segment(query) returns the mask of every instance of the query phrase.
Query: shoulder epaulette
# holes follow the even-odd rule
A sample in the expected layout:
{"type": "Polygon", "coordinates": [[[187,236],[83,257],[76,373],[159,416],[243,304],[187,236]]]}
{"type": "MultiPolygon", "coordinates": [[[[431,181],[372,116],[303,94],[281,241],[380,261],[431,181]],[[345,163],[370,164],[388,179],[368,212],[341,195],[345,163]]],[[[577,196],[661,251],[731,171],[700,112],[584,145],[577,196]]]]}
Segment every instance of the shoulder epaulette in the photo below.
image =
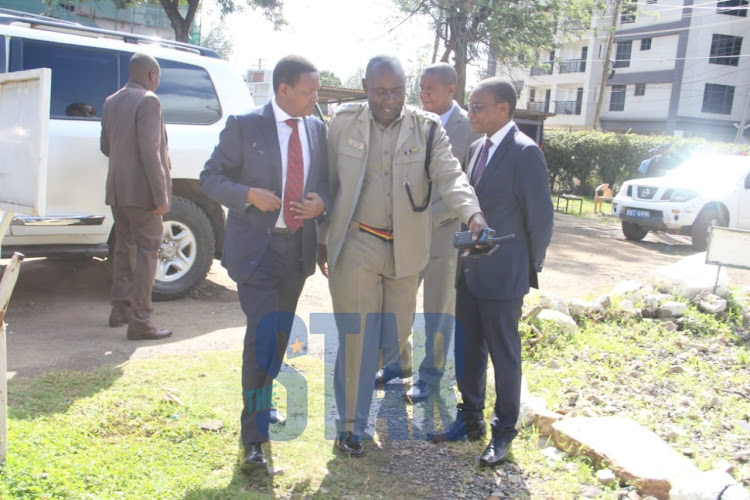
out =
{"type": "Polygon", "coordinates": [[[335,110],[335,114],[346,113],[351,113],[359,111],[367,104],[365,103],[348,103],[337,106],[335,110]]]}

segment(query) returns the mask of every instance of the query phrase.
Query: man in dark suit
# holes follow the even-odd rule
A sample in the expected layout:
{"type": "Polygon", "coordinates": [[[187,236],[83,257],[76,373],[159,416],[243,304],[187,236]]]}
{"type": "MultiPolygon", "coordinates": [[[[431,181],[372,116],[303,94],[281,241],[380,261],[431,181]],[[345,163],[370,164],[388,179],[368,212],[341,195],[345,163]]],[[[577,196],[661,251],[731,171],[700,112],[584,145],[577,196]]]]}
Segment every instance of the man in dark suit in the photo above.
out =
{"type": "Polygon", "coordinates": [[[247,318],[242,371],[243,407],[241,418],[241,436],[246,452],[244,465],[253,467],[266,465],[261,444],[269,440],[269,423],[283,419],[265,398],[272,394],[272,383],[279,371],[288,343],[292,320],[305,279],[315,271],[317,238],[316,220],[324,215],[329,204],[328,194],[326,132],[323,122],[311,116],[316,101],[320,82],[317,68],[300,56],[287,56],[279,61],[273,72],[274,100],[245,115],[230,117],[215,149],[200,176],[201,189],[208,195],[229,208],[222,259],[222,264],[237,284],[241,306],[247,318]]]}
{"type": "Polygon", "coordinates": [[[162,238],[162,217],[169,209],[172,191],[166,134],[160,101],[154,92],[160,82],[160,68],[156,59],[146,53],[137,53],[129,60],[129,79],[125,86],[106,99],[103,108],[101,124],[100,150],[110,159],[106,187],[106,203],[111,206],[114,220],[115,239],[113,257],[112,308],[109,319],[110,327],[119,327],[127,324],[127,338],[131,340],[162,339],[171,336],[173,331],[157,328],[151,320],[153,312],[151,296],[157,265],[157,257],[162,238]]]}
{"type": "Polygon", "coordinates": [[[519,415],[521,378],[521,348],[518,326],[524,297],[531,287],[538,287],[537,273],[541,272],[553,227],[553,210],[545,158],[539,147],[528,137],[520,131],[512,120],[516,104],[516,90],[510,82],[494,77],[482,81],[470,94],[469,117],[473,131],[486,135],[471,146],[468,174],[488,223],[499,235],[515,234],[515,238],[501,244],[497,251],[486,257],[459,257],[457,277],[457,309],[456,360],[458,384],[462,399],[456,420],[444,433],[433,436],[435,441],[478,439],[486,433],[483,417],[488,355],[493,361],[496,395],[492,424],[492,437],[480,460],[481,465],[494,466],[506,460],[510,443],[517,433],[515,426],[519,415]]]}

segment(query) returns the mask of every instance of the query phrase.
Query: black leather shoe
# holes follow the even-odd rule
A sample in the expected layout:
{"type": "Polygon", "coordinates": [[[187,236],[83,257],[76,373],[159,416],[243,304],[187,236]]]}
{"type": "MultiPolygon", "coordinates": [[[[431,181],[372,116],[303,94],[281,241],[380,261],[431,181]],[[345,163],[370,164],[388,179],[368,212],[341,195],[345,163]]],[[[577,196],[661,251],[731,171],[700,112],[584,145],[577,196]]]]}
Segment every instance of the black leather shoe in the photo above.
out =
{"type": "Polygon", "coordinates": [[[410,403],[416,403],[424,401],[431,395],[434,389],[434,386],[422,380],[419,380],[406,392],[405,397],[406,401],[410,403]]]}
{"type": "Polygon", "coordinates": [[[269,422],[272,425],[283,425],[286,423],[286,419],[282,412],[275,408],[270,409],[269,422]]]}
{"type": "Polygon", "coordinates": [[[250,443],[245,445],[245,449],[246,455],[242,467],[245,469],[252,469],[260,467],[264,467],[267,465],[262,449],[262,443],[258,442],[250,443]]]}
{"type": "Polygon", "coordinates": [[[485,466],[492,467],[501,464],[506,461],[510,446],[510,443],[500,438],[492,438],[480,458],[479,462],[481,466],[485,466]]]}
{"type": "Polygon", "coordinates": [[[340,433],[335,442],[335,448],[340,452],[352,457],[358,458],[364,456],[364,449],[362,441],[357,438],[352,432],[348,431],[344,433],[340,433]]]}
{"type": "Polygon", "coordinates": [[[376,374],[376,378],[375,383],[376,387],[384,385],[390,381],[397,378],[408,378],[412,376],[412,370],[400,372],[392,365],[388,365],[383,369],[379,370],[376,374]]]}
{"type": "Polygon", "coordinates": [[[474,418],[464,417],[460,411],[455,421],[448,427],[444,433],[436,434],[429,433],[427,436],[428,440],[435,442],[455,441],[466,440],[476,440],[484,436],[486,432],[485,421],[481,418],[474,418]],[[468,421],[464,424],[464,418],[468,421]]]}
{"type": "Polygon", "coordinates": [[[129,326],[127,332],[127,340],[159,340],[167,338],[173,334],[172,330],[164,329],[153,327],[142,329],[129,326]]]}

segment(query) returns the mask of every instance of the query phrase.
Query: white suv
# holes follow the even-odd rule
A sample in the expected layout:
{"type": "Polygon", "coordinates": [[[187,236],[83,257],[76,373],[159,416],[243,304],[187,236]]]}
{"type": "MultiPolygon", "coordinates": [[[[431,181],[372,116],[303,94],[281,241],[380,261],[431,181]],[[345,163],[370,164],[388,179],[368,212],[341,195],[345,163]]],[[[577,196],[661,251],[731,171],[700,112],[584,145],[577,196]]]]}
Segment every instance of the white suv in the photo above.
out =
{"type": "Polygon", "coordinates": [[[229,115],[247,112],[253,107],[252,98],[239,70],[222,60],[212,51],[199,47],[124,33],[96,29],[39,16],[27,15],[0,9],[0,73],[46,67],[52,70],[46,217],[15,217],[3,241],[3,257],[17,250],[30,257],[60,255],[106,256],[113,223],[110,209],[104,204],[107,159],[99,150],[101,108],[105,99],[128,81],[128,62],[133,53],[143,51],[155,56],[161,65],[161,81],[157,93],[161,99],[168,137],[172,171],[173,193],[172,209],[164,218],[164,236],[153,294],[155,299],[172,299],[186,294],[205,278],[214,257],[221,252],[224,234],[224,212],[221,206],[201,193],[197,178],[215,145],[229,115]]]}
{"type": "Polygon", "coordinates": [[[700,251],[705,250],[711,225],[750,230],[750,156],[702,155],[693,158],[663,177],[636,179],[625,182],[612,203],[613,214],[621,219],[623,233],[627,239],[639,241],[650,231],[660,231],[691,236],[694,248],[700,251]]]}

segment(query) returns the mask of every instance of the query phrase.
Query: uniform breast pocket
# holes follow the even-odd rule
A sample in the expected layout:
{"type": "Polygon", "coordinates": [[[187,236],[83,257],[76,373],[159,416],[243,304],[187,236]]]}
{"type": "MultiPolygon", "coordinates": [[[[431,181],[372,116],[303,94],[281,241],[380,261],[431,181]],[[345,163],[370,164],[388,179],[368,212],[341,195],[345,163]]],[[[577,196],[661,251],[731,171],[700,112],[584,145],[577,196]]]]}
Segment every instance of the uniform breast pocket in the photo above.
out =
{"type": "Polygon", "coordinates": [[[428,191],[429,186],[424,164],[425,158],[423,154],[419,156],[410,157],[407,161],[402,161],[397,165],[396,180],[400,174],[405,189],[407,189],[407,196],[410,191],[413,202],[416,206],[424,205],[425,200],[429,195],[428,191]]]}

